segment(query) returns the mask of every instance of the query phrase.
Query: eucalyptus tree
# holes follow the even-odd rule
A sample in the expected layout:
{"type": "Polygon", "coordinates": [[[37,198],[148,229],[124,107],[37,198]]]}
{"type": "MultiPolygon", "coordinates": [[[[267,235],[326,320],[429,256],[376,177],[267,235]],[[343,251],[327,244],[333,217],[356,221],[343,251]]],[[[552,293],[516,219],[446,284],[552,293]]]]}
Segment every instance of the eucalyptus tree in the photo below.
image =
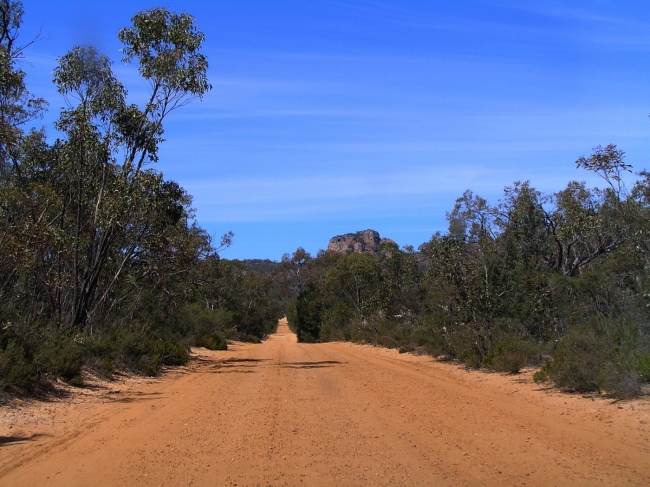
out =
{"type": "Polygon", "coordinates": [[[19,44],[19,31],[24,13],[21,1],[0,0],[0,175],[4,181],[9,171],[18,163],[20,141],[23,135],[22,125],[41,116],[46,106],[45,100],[34,96],[27,89],[25,81],[25,72],[18,66],[26,48],[33,43],[33,40],[23,45],[19,44]]]}
{"type": "Polygon", "coordinates": [[[139,13],[132,19],[133,25],[120,31],[125,62],[136,63],[140,75],[149,85],[150,92],[143,106],[128,103],[127,90],[114,74],[111,61],[91,46],[77,46],[58,60],[53,80],[65,104],[55,125],[61,137],[49,145],[42,131],[23,135],[18,125],[38,114],[44,103],[26,92],[23,72],[14,67],[23,50],[15,46],[22,13],[21,3],[0,1],[0,72],[1,151],[11,156],[12,172],[0,189],[0,287],[5,304],[2,315],[13,308],[22,321],[40,320],[82,333],[95,322],[101,322],[117,309],[137,307],[143,296],[170,296],[170,285],[200,257],[213,251],[209,237],[192,223],[191,197],[177,184],[148,166],[158,160],[158,148],[163,139],[163,122],[171,112],[212,89],[207,79],[208,62],[200,50],[204,37],[188,14],[176,14],[160,8],[139,13]]]}
{"type": "Polygon", "coordinates": [[[110,60],[90,46],[78,46],[61,58],[54,74],[54,82],[67,103],[57,123],[57,129],[66,136],[56,144],[59,170],[66,174],[59,192],[65,195],[57,222],[69,237],[72,254],[67,276],[60,276],[61,295],[60,306],[66,310],[72,327],[83,328],[109,300],[116,284],[128,267],[137,261],[142,272],[158,263],[148,259],[152,246],[159,246],[167,228],[188,217],[189,197],[176,183],[164,181],[162,175],[146,167],[147,163],[157,161],[159,144],[163,141],[163,122],[170,113],[195,98],[201,98],[211,87],[207,80],[207,59],[199,52],[204,36],[195,26],[192,17],[158,8],[137,14],[132,20],[133,26],[121,30],[118,37],[123,43],[124,62],[137,62],[140,75],[149,83],[150,93],[143,107],[127,103],[127,90],[113,74],[110,60]]]}
{"type": "Polygon", "coordinates": [[[328,293],[341,299],[354,310],[357,316],[362,319],[366,318],[373,312],[386,310],[387,290],[384,284],[381,267],[378,258],[373,255],[360,253],[352,253],[339,258],[336,262],[325,274],[325,283],[328,293]]]}

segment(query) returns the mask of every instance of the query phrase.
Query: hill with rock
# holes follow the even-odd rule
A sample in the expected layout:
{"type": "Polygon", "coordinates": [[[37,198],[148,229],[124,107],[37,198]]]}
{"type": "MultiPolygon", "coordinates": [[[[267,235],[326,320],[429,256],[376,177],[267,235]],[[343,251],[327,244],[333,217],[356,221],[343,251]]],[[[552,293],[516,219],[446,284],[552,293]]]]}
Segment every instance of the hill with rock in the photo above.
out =
{"type": "Polygon", "coordinates": [[[392,240],[387,238],[381,238],[379,233],[369,228],[368,230],[360,231],[353,233],[349,233],[331,238],[328,244],[327,250],[343,253],[360,253],[377,254],[382,243],[396,243],[392,240]]]}

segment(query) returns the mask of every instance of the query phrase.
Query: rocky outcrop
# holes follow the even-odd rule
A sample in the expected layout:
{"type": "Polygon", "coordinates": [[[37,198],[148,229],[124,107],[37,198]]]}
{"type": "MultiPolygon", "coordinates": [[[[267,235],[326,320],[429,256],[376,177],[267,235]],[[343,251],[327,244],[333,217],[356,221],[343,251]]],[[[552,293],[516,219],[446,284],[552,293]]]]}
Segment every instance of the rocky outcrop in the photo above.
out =
{"type": "Polygon", "coordinates": [[[377,254],[379,251],[379,246],[383,243],[396,243],[390,239],[380,238],[379,232],[369,229],[362,231],[336,236],[331,239],[326,250],[344,253],[353,253],[351,252],[362,253],[377,254]]]}

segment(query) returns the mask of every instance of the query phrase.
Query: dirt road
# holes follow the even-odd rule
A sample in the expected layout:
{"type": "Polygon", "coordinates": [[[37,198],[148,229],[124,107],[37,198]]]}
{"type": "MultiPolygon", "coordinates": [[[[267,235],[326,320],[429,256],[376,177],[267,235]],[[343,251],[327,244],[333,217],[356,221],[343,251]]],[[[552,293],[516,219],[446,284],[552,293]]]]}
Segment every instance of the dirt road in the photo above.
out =
{"type": "Polygon", "coordinates": [[[163,486],[402,485],[408,486],[507,485],[650,485],[650,401],[620,403],[541,390],[529,378],[467,372],[455,366],[392,351],[343,343],[309,345],[299,343],[282,321],[277,333],[262,345],[241,345],[228,352],[201,351],[191,366],[158,379],[123,383],[122,389],[77,402],[45,405],[32,416],[6,413],[0,424],[0,486],[163,486]]]}

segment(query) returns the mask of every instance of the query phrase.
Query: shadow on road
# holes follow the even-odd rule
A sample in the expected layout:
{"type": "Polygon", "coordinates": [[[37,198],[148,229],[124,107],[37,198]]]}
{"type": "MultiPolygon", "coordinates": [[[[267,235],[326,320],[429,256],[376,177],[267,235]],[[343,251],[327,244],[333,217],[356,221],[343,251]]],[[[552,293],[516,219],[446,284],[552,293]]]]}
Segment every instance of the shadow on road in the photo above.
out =
{"type": "Polygon", "coordinates": [[[287,362],[279,365],[280,367],[287,368],[302,369],[321,368],[332,367],[337,364],[343,363],[339,361],[329,361],[324,361],[302,362],[287,362]]]}
{"type": "Polygon", "coordinates": [[[36,440],[42,437],[49,436],[44,434],[35,434],[28,436],[0,436],[0,447],[6,445],[13,443],[32,441],[36,440]]]}
{"type": "Polygon", "coordinates": [[[226,359],[219,363],[225,364],[236,363],[255,363],[264,362],[269,360],[271,359],[261,359],[241,358],[229,358],[231,359],[226,359]]]}
{"type": "Polygon", "coordinates": [[[236,358],[230,358],[211,364],[209,373],[255,373],[254,368],[258,367],[261,363],[270,360],[268,359],[236,358]]]}
{"type": "Polygon", "coordinates": [[[131,392],[128,396],[120,397],[116,397],[114,396],[109,398],[109,402],[128,403],[139,402],[163,398],[164,394],[157,392],[148,393],[142,392],[131,392]]]}

